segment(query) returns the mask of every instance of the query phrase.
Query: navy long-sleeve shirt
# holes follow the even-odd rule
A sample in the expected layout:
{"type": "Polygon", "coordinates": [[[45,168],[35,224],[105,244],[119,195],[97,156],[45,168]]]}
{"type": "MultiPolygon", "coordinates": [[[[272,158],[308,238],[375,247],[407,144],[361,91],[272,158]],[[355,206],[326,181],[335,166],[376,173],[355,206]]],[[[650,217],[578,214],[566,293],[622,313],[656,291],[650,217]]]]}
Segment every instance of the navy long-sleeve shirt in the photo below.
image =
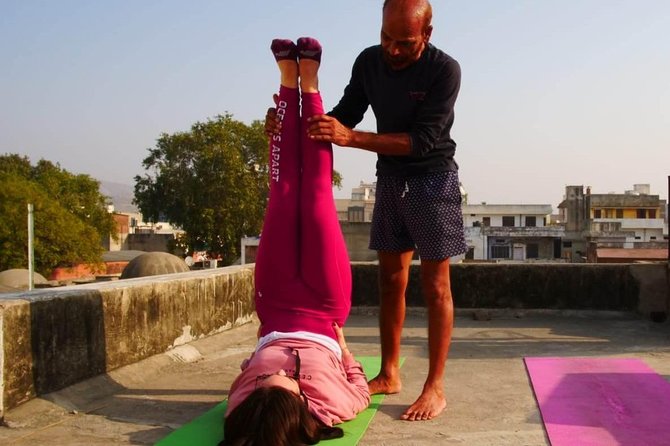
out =
{"type": "Polygon", "coordinates": [[[454,106],[460,87],[460,67],[457,61],[429,43],[417,62],[404,69],[395,71],[390,68],[383,59],[381,45],[376,45],[363,50],[354,63],[351,78],[340,101],[329,114],[349,128],[353,128],[362,120],[367,108],[371,106],[377,121],[377,133],[408,133],[411,141],[411,154],[406,156],[393,156],[378,154],[377,175],[402,177],[413,176],[431,172],[440,172],[459,169],[454,159],[456,144],[449,134],[454,120],[454,106]]]}

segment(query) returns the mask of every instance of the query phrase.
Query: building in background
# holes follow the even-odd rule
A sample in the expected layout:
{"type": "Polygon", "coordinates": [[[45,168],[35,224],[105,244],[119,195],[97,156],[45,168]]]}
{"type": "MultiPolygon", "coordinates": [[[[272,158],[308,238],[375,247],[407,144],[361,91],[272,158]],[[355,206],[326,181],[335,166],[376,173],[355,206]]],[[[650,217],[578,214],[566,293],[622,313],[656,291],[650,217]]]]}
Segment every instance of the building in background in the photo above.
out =
{"type": "Polygon", "coordinates": [[[462,206],[466,240],[468,251],[465,256],[465,260],[508,261],[555,261],[561,257],[560,246],[564,231],[562,226],[548,226],[553,207],[548,204],[490,204],[482,203],[477,205],[473,204],[466,204],[462,206]]]}
{"type": "MultiPolygon", "coordinates": [[[[590,188],[582,186],[566,186],[564,200],[558,205],[558,214],[552,214],[551,204],[468,204],[467,192],[461,187],[463,219],[468,252],[453,261],[534,262],[619,262],[656,261],[667,259],[668,229],[667,202],[650,193],[648,184],[636,184],[633,189],[622,194],[592,194],[590,188]]],[[[374,206],[376,183],[361,183],[352,190],[350,199],[335,199],[338,216],[351,261],[376,261],[376,252],[368,249],[369,234],[374,206]]],[[[253,263],[259,240],[257,236],[242,240],[243,263],[253,263]]]]}
{"type": "Polygon", "coordinates": [[[607,262],[617,261],[628,262],[643,260],[657,261],[663,250],[667,260],[668,222],[666,213],[667,205],[665,200],[661,200],[658,195],[651,195],[649,184],[636,184],[632,190],[621,193],[593,194],[590,187],[578,186],[567,186],[564,199],[558,206],[565,228],[565,237],[562,243],[562,256],[572,261],[607,262]]]}
{"type": "Polygon", "coordinates": [[[108,210],[113,216],[117,226],[117,241],[110,236],[107,240],[103,240],[103,248],[107,251],[128,251],[163,252],[169,252],[169,245],[172,240],[185,231],[174,227],[166,222],[150,223],[144,222],[142,214],[138,212],[115,212],[113,206],[110,206],[108,210]]]}
{"type": "Polygon", "coordinates": [[[256,236],[254,237],[243,237],[241,240],[241,251],[240,264],[255,263],[259,245],[260,241],[260,236],[256,236]]]}
{"type": "Polygon", "coordinates": [[[361,181],[358,187],[352,188],[350,199],[335,199],[336,206],[338,214],[338,220],[355,223],[366,222],[371,222],[375,200],[376,182],[368,183],[361,181]]]}

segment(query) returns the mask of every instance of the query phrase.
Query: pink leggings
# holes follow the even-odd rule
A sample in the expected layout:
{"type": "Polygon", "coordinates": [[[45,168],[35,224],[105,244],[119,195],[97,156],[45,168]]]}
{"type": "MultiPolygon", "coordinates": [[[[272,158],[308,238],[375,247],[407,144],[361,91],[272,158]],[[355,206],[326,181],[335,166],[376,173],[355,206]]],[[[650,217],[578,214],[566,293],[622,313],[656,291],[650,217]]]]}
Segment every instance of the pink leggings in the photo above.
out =
{"type": "Polygon", "coordinates": [[[277,113],[282,122],[282,132],[271,139],[269,146],[270,193],[255,268],[256,310],[262,325],[261,336],[273,331],[307,331],[336,338],[332,325],[333,321],[343,326],[349,314],[351,303],[351,269],[346,247],[338,221],[332,193],[332,177],[333,157],[330,143],[312,141],[307,136],[307,117],[324,113],[320,93],[302,93],[302,117],[299,111],[300,96],[298,90],[281,86],[277,113]]]}

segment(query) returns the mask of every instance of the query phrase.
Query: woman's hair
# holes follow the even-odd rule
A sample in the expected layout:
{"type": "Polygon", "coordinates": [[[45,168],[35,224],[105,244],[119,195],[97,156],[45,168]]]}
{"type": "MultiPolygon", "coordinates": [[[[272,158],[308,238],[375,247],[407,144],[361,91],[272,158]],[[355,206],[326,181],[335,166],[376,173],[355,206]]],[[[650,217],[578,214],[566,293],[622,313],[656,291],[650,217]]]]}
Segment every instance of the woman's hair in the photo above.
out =
{"type": "Polygon", "coordinates": [[[299,396],[289,390],[279,387],[269,386],[257,388],[227,416],[224,422],[224,439],[218,446],[299,446],[316,444],[321,440],[343,437],[342,428],[326,426],[311,414],[299,396]]]}

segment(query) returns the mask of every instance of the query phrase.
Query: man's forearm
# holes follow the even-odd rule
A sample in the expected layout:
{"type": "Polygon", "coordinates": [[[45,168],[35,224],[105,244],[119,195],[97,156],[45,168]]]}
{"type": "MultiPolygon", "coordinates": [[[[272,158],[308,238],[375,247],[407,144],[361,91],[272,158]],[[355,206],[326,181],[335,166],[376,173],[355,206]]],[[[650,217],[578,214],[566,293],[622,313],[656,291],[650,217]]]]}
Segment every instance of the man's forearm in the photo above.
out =
{"type": "Polygon", "coordinates": [[[319,141],[326,141],[344,147],[352,147],[366,150],[384,155],[388,155],[401,156],[410,154],[412,146],[410,137],[408,133],[396,133],[380,134],[355,130],[344,125],[335,117],[328,115],[315,115],[308,118],[309,125],[308,130],[310,138],[319,141]]]}
{"type": "Polygon", "coordinates": [[[393,155],[397,156],[408,155],[411,153],[411,141],[408,133],[403,133],[381,134],[352,130],[350,142],[346,145],[353,147],[366,150],[380,154],[387,155],[393,155]]]}

